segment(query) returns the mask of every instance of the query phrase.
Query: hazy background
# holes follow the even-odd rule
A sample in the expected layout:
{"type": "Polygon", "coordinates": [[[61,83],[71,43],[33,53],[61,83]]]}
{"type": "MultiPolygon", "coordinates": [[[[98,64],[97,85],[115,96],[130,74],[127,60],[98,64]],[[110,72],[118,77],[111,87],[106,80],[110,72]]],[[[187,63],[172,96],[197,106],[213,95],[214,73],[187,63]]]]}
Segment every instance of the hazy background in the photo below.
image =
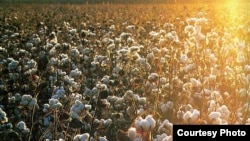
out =
{"type": "MultiPolygon", "coordinates": [[[[71,4],[90,4],[103,3],[107,4],[108,3],[112,4],[112,3],[116,4],[122,3],[129,4],[146,3],[193,3],[202,2],[206,3],[217,2],[223,3],[224,2],[233,1],[231,0],[0,0],[0,3],[54,3],[71,4]]],[[[244,2],[250,1],[250,0],[232,0],[234,1],[241,2],[246,1],[244,2]]]]}

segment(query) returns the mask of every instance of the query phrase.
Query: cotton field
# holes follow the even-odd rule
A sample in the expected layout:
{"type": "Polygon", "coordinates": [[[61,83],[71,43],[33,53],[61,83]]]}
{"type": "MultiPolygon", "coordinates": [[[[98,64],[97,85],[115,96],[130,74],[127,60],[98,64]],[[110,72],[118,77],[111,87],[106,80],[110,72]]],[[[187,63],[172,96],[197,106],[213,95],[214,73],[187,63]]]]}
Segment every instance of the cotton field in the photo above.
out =
{"type": "Polygon", "coordinates": [[[248,9],[249,3],[204,3],[196,4],[192,3],[152,4],[111,4],[84,4],[80,5],[66,4],[38,4],[0,5],[0,134],[0,138],[4,140],[25,141],[172,141],[173,124],[250,124],[250,14],[248,9]]]}

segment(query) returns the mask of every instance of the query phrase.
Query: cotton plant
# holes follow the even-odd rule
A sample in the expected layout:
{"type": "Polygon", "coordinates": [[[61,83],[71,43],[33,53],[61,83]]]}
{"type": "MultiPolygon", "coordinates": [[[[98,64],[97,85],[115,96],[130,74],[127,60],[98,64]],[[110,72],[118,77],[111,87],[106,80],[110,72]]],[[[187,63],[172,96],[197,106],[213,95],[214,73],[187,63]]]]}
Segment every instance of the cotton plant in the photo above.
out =
{"type": "Polygon", "coordinates": [[[11,62],[8,63],[8,70],[13,70],[17,68],[19,64],[19,61],[17,60],[12,59],[14,58],[9,58],[7,59],[11,62]]]}
{"type": "Polygon", "coordinates": [[[17,123],[16,127],[18,132],[25,135],[29,133],[30,131],[29,127],[28,129],[25,122],[23,121],[21,121],[17,123]]]}
{"type": "Polygon", "coordinates": [[[176,114],[177,114],[176,117],[177,115],[177,119],[182,120],[183,120],[183,116],[185,112],[186,113],[188,111],[192,111],[194,109],[191,104],[186,104],[188,105],[181,105],[178,110],[176,114]]]}
{"type": "Polygon", "coordinates": [[[231,112],[230,111],[226,105],[221,105],[223,106],[218,107],[217,111],[221,113],[221,119],[226,122],[228,122],[231,112]]]}
{"type": "Polygon", "coordinates": [[[166,103],[162,103],[159,105],[162,112],[162,113],[166,113],[168,111],[173,109],[173,102],[171,101],[167,101],[166,103]]]}
{"type": "Polygon", "coordinates": [[[220,106],[220,104],[214,100],[210,100],[207,102],[208,106],[208,112],[210,112],[217,111],[217,110],[220,106]]]}
{"type": "Polygon", "coordinates": [[[153,139],[153,141],[173,141],[173,136],[172,135],[168,135],[164,133],[160,135],[156,135],[156,138],[153,139]]]}
{"type": "Polygon", "coordinates": [[[59,99],[65,97],[65,90],[64,86],[59,86],[61,87],[56,87],[53,92],[51,98],[54,99],[59,99]]]}
{"type": "Polygon", "coordinates": [[[73,141],[89,141],[90,135],[89,133],[85,133],[81,134],[77,134],[75,137],[74,135],[73,141]]]}
{"type": "Polygon", "coordinates": [[[2,124],[8,122],[8,118],[6,112],[1,109],[3,108],[0,108],[0,121],[2,124]]]}
{"type": "Polygon", "coordinates": [[[173,131],[173,123],[171,122],[167,119],[166,119],[162,122],[160,122],[157,130],[157,133],[161,134],[166,133],[168,135],[172,135],[173,131]]]}
{"type": "Polygon", "coordinates": [[[224,124],[228,124],[226,122],[222,120],[221,115],[221,113],[216,111],[212,112],[210,112],[208,116],[208,122],[211,124],[217,124],[221,125],[224,124]]]}
{"type": "Polygon", "coordinates": [[[140,134],[138,133],[136,128],[132,127],[130,127],[127,132],[127,136],[132,140],[130,141],[138,141],[142,140],[142,138],[140,134]]]}
{"type": "Polygon", "coordinates": [[[75,79],[79,78],[82,74],[82,70],[81,72],[78,68],[74,68],[76,69],[70,71],[69,77],[71,77],[75,79]]]}
{"type": "Polygon", "coordinates": [[[20,104],[21,104],[21,105],[26,107],[30,109],[33,109],[34,106],[38,106],[37,103],[37,99],[32,97],[31,95],[25,94],[23,95],[22,96],[20,104]]]}
{"type": "Polygon", "coordinates": [[[22,97],[20,93],[15,93],[11,98],[10,96],[9,100],[14,103],[19,103],[20,102],[22,97]]]}
{"type": "Polygon", "coordinates": [[[46,113],[52,110],[56,110],[61,107],[62,107],[62,105],[58,99],[51,98],[50,100],[49,98],[49,102],[47,105],[47,103],[43,105],[43,112],[47,112],[46,113]]]}
{"type": "Polygon", "coordinates": [[[186,123],[197,123],[200,115],[200,111],[199,111],[196,109],[192,109],[190,112],[189,110],[184,113],[183,116],[183,122],[186,123]]]}
{"type": "Polygon", "coordinates": [[[91,110],[92,106],[87,104],[83,104],[80,100],[75,100],[75,104],[71,106],[73,107],[70,108],[70,116],[73,118],[80,119],[81,115],[86,111],[87,111],[91,110]]]}
{"type": "Polygon", "coordinates": [[[138,116],[135,120],[135,127],[137,130],[141,130],[146,132],[150,131],[154,129],[156,125],[156,122],[152,115],[147,115],[145,118],[139,117],[138,116]]]}
{"type": "Polygon", "coordinates": [[[102,127],[106,128],[110,126],[111,126],[111,125],[113,122],[113,120],[109,118],[107,119],[102,119],[98,120],[100,119],[96,119],[95,118],[94,123],[98,125],[98,127],[102,127]]]}
{"type": "Polygon", "coordinates": [[[64,83],[65,81],[67,85],[68,84],[73,87],[76,88],[78,87],[78,85],[74,78],[70,77],[69,75],[65,75],[63,79],[64,79],[64,83]]]}

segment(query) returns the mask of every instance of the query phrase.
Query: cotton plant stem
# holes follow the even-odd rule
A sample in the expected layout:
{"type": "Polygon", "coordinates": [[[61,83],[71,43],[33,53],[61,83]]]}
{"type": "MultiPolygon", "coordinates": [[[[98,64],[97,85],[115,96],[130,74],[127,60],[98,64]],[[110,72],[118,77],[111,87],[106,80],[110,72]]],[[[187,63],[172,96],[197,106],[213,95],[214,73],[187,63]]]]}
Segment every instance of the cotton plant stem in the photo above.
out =
{"type": "MultiPolygon", "coordinates": [[[[31,135],[33,130],[34,124],[34,118],[35,110],[37,105],[33,105],[31,117],[31,123],[30,132],[28,136],[28,141],[32,140],[31,139],[31,135]]],[[[41,78],[43,75],[43,73],[41,73],[38,80],[37,85],[34,91],[35,93],[34,99],[35,98],[36,100],[39,94],[39,92],[37,92],[37,90],[41,80],[41,78]]]]}

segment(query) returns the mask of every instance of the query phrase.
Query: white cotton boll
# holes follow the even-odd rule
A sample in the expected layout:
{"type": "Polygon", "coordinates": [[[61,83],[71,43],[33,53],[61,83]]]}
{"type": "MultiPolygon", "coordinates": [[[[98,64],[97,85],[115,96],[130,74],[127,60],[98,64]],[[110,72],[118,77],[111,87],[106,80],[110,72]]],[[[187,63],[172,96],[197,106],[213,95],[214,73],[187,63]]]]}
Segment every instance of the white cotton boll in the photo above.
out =
{"type": "Polygon", "coordinates": [[[230,114],[230,112],[226,105],[223,105],[216,110],[221,113],[221,118],[227,120],[229,118],[230,114]]]}
{"type": "Polygon", "coordinates": [[[76,135],[75,137],[74,135],[73,141],[79,141],[81,136],[82,135],[76,135]]]}
{"type": "Polygon", "coordinates": [[[145,131],[149,131],[150,129],[150,122],[145,119],[142,119],[141,122],[141,128],[145,131]]]}
{"type": "Polygon", "coordinates": [[[131,31],[135,30],[135,25],[128,25],[126,28],[126,30],[131,31]]]}
{"type": "Polygon", "coordinates": [[[90,110],[92,107],[92,105],[85,104],[85,108],[86,110],[90,110]]]}
{"type": "Polygon", "coordinates": [[[136,128],[132,127],[129,128],[127,134],[128,132],[128,136],[132,141],[135,137],[136,139],[137,131],[136,133],[136,128]]]}
{"type": "Polygon", "coordinates": [[[33,106],[37,104],[37,99],[33,98],[29,101],[28,107],[29,106],[33,106]]]}
{"type": "Polygon", "coordinates": [[[160,34],[158,32],[154,31],[150,31],[149,34],[152,38],[156,39],[160,37],[160,34]]]}
{"type": "Polygon", "coordinates": [[[194,78],[190,78],[190,82],[191,82],[193,87],[196,87],[201,86],[201,82],[198,80],[194,78]]]}
{"type": "Polygon", "coordinates": [[[186,111],[183,116],[183,119],[185,123],[188,123],[192,117],[193,115],[190,111],[186,111]]]}
{"type": "Polygon", "coordinates": [[[26,123],[23,121],[21,121],[17,123],[17,127],[20,131],[21,130],[28,128],[26,127],[26,123]]]}
{"type": "Polygon", "coordinates": [[[26,95],[26,94],[22,96],[21,100],[21,104],[26,106],[26,104],[27,106],[32,99],[32,96],[30,95],[26,95]]]}
{"type": "Polygon", "coordinates": [[[167,78],[165,77],[161,77],[160,80],[161,85],[162,84],[166,84],[167,80],[167,78]]]}
{"type": "Polygon", "coordinates": [[[28,61],[27,64],[29,69],[36,67],[37,63],[37,62],[32,59],[28,61]]]}
{"type": "Polygon", "coordinates": [[[190,33],[194,32],[194,27],[191,25],[186,25],[188,26],[185,26],[184,31],[185,33],[189,33],[192,32],[190,33]]]}
{"type": "Polygon", "coordinates": [[[104,125],[107,126],[108,126],[112,124],[112,119],[108,119],[104,121],[104,125]]]}
{"type": "Polygon", "coordinates": [[[69,75],[69,77],[74,77],[72,78],[78,77],[82,75],[82,71],[81,71],[77,68],[76,67],[73,71],[72,69],[69,75]]]}
{"type": "Polygon", "coordinates": [[[63,87],[59,87],[61,88],[56,91],[56,95],[60,98],[65,92],[65,89],[63,87]]]}
{"type": "Polygon", "coordinates": [[[142,117],[138,117],[137,119],[136,117],[135,124],[135,128],[137,129],[141,129],[141,121],[144,119],[142,117]]]}
{"type": "Polygon", "coordinates": [[[200,115],[200,112],[196,109],[194,109],[192,113],[192,116],[190,120],[192,122],[196,122],[198,119],[200,115]]]}
{"type": "Polygon", "coordinates": [[[142,107],[140,107],[137,111],[138,116],[139,115],[143,113],[144,112],[144,108],[142,107]]]}
{"type": "Polygon", "coordinates": [[[3,111],[0,107],[0,121],[3,123],[8,122],[8,118],[6,117],[7,115],[5,111],[3,111]]]}
{"type": "Polygon", "coordinates": [[[211,112],[209,115],[209,120],[212,120],[217,119],[221,117],[221,113],[219,112],[211,112]]]}
{"type": "Polygon", "coordinates": [[[146,97],[139,97],[138,99],[138,103],[143,105],[144,104],[146,103],[146,97]]]}
{"type": "Polygon", "coordinates": [[[173,136],[168,136],[163,139],[160,141],[173,141],[173,136]]]}
{"type": "Polygon", "coordinates": [[[12,60],[8,65],[8,69],[10,70],[14,69],[18,66],[19,62],[15,60],[12,60]]]}
{"type": "Polygon", "coordinates": [[[97,95],[99,91],[97,88],[98,87],[94,87],[91,91],[92,96],[93,95],[97,95]]]}
{"type": "Polygon", "coordinates": [[[160,76],[156,73],[151,73],[148,77],[149,80],[153,81],[158,79],[159,77],[160,76]]]}
{"type": "Polygon", "coordinates": [[[166,37],[169,41],[173,41],[177,38],[172,34],[174,33],[170,32],[166,34],[166,37]]]}
{"type": "Polygon", "coordinates": [[[147,115],[145,119],[149,122],[150,126],[150,129],[152,129],[156,126],[156,122],[152,115],[147,115]]]}
{"type": "Polygon", "coordinates": [[[74,35],[77,31],[77,29],[73,29],[69,30],[70,34],[74,35]]]}
{"type": "Polygon", "coordinates": [[[246,72],[250,72],[250,65],[245,65],[244,69],[246,72]]]}
{"type": "Polygon", "coordinates": [[[89,133],[85,133],[80,135],[78,140],[81,141],[88,141],[90,136],[89,133]]]}
{"type": "Polygon", "coordinates": [[[50,108],[49,104],[44,104],[43,107],[43,112],[48,112],[50,108]]]}
{"type": "Polygon", "coordinates": [[[102,137],[99,137],[98,141],[108,141],[106,137],[106,136],[102,137]]]}
{"type": "Polygon", "coordinates": [[[71,56],[76,57],[78,57],[80,53],[78,49],[77,48],[73,48],[72,50],[71,48],[71,56]]]}

